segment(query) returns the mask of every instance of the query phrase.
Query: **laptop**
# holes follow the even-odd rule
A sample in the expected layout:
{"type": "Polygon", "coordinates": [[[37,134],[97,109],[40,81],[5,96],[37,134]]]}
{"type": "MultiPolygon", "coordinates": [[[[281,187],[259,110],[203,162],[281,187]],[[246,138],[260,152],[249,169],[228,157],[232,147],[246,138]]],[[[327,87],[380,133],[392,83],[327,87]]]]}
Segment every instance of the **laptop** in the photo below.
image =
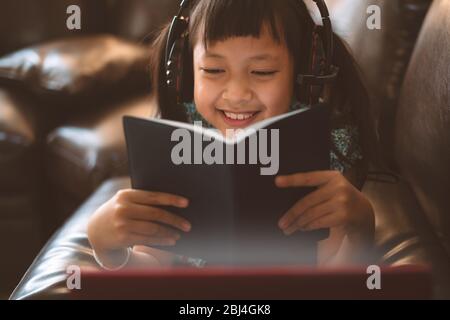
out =
{"type": "Polygon", "coordinates": [[[290,267],[273,267],[243,268],[221,267],[189,268],[173,267],[161,269],[133,270],[126,270],[110,272],[88,269],[82,269],[81,276],[81,290],[72,290],[71,299],[116,299],[149,300],[287,300],[310,299],[432,299],[432,284],[430,270],[425,267],[417,266],[370,268],[323,269],[317,268],[288,266],[290,267]]]}

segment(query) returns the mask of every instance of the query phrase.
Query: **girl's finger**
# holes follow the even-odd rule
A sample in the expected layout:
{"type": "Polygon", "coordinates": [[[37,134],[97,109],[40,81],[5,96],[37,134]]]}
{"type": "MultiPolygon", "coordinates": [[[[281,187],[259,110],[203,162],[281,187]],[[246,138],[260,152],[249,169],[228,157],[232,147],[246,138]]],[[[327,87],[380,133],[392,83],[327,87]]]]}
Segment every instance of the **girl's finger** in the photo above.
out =
{"type": "Polygon", "coordinates": [[[326,228],[331,228],[339,226],[345,221],[344,215],[345,217],[345,215],[342,211],[338,211],[324,216],[312,221],[308,224],[303,227],[303,230],[311,231],[314,230],[326,228]]]}
{"type": "Polygon", "coordinates": [[[165,193],[144,191],[140,190],[134,190],[131,189],[127,190],[122,190],[117,193],[118,200],[124,200],[127,202],[131,202],[136,204],[147,205],[173,206],[175,207],[184,208],[188,206],[189,202],[186,198],[176,195],[165,193]]]}
{"type": "Polygon", "coordinates": [[[286,235],[290,235],[298,230],[303,230],[305,226],[313,221],[322,217],[329,214],[336,210],[336,204],[332,201],[327,201],[311,208],[306,211],[284,231],[286,235]]]}
{"type": "Polygon", "coordinates": [[[132,246],[139,245],[152,247],[153,246],[174,246],[176,243],[175,239],[169,238],[149,237],[138,234],[131,234],[129,237],[130,240],[128,246],[132,246]]]}
{"type": "Polygon", "coordinates": [[[296,202],[292,208],[285,213],[279,222],[279,227],[282,229],[286,229],[297,220],[299,216],[303,214],[308,209],[325,202],[331,199],[335,193],[335,189],[332,184],[328,184],[312,192],[300,200],[296,202]]]}
{"type": "Polygon", "coordinates": [[[179,216],[160,208],[151,207],[143,205],[131,204],[127,209],[127,217],[135,220],[157,222],[165,224],[186,232],[189,232],[191,228],[191,225],[189,221],[179,216]]]}
{"type": "Polygon", "coordinates": [[[163,226],[151,222],[131,220],[127,222],[127,226],[129,230],[133,233],[138,234],[149,237],[167,238],[174,239],[175,241],[180,239],[180,234],[175,231],[163,226]]]}
{"type": "Polygon", "coordinates": [[[316,172],[299,173],[291,175],[282,176],[278,176],[275,181],[276,185],[281,188],[296,187],[302,187],[300,186],[309,187],[313,187],[320,186],[326,184],[331,180],[334,179],[341,174],[337,171],[314,171],[316,172]]]}

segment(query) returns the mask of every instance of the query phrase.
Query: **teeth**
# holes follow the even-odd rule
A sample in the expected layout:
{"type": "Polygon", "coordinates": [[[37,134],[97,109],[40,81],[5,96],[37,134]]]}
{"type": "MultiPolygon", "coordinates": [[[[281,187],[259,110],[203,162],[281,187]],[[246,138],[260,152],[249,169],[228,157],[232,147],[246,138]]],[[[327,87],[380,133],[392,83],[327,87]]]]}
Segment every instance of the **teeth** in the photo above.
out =
{"type": "Polygon", "coordinates": [[[247,113],[243,114],[243,113],[238,114],[229,112],[224,112],[227,117],[233,120],[246,120],[254,116],[255,113],[247,113]]]}

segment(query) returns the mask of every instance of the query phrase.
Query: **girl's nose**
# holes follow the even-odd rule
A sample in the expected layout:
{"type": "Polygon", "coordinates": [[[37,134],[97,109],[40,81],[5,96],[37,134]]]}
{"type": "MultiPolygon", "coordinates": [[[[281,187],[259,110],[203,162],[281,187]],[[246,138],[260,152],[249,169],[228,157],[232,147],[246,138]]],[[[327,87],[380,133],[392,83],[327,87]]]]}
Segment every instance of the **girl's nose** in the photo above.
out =
{"type": "Polygon", "coordinates": [[[252,100],[253,95],[251,90],[248,84],[248,81],[241,79],[235,79],[229,81],[222,96],[224,100],[227,100],[230,104],[235,105],[246,103],[252,100]]]}

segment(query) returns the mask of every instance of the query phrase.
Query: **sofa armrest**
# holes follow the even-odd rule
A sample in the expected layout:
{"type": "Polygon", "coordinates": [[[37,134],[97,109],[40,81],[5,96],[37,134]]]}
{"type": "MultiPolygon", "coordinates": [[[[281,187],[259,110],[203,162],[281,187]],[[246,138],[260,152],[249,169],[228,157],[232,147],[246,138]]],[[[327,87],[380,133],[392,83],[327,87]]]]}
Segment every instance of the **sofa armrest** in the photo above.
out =
{"type": "Polygon", "coordinates": [[[404,182],[390,183],[384,182],[368,181],[364,187],[363,192],[370,200],[374,209],[376,226],[375,231],[375,247],[377,248],[378,260],[385,264],[403,265],[404,264],[425,264],[429,259],[424,248],[426,240],[422,238],[417,230],[419,227],[412,218],[416,212],[420,210],[413,195],[404,182]]]}
{"type": "Polygon", "coordinates": [[[66,285],[67,274],[66,271],[69,266],[89,266],[95,268],[99,268],[93,256],[93,252],[90,246],[87,236],[87,223],[89,218],[95,211],[100,206],[114,195],[119,190],[130,187],[130,183],[129,178],[124,177],[112,179],[104,183],[75,213],[65,224],[59,231],[55,233],[38,255],[22,279],[20,283],[11,295],[10,299],[51,299],[68,297],[69,290],[66,285]]]}
{"type": "Polygon", "coordinates": [[[119,102],[110,108],[74,120],[56,129],[47,138],[47,160],[49,178],[54,187],[67,194],[73,199],[80,202],[90,194],[104,181],[110,177],[124,175],[128,172],[125,140],[123,132],[122,119],[125,114],[138,117],[150,117],[155,115],[155,108],[151,96],[146,95],[119,102]]]}
{"type": "Polygon", "coordinates": [[[375,237],[375,246],[379,263],[389,265],[427,265],[431,267],[433,276],[435,297],[448,299],[450,295],[450,278],[448,271],[450,265],[447,257],[443,251],[439,240],[435,235],[426,220],[416,197],[408,183],[402,180],[397,183],[388,183],[369,181],[364,187],[363,191],[370,200],[374,208],[376,220],[375,237]]]}

